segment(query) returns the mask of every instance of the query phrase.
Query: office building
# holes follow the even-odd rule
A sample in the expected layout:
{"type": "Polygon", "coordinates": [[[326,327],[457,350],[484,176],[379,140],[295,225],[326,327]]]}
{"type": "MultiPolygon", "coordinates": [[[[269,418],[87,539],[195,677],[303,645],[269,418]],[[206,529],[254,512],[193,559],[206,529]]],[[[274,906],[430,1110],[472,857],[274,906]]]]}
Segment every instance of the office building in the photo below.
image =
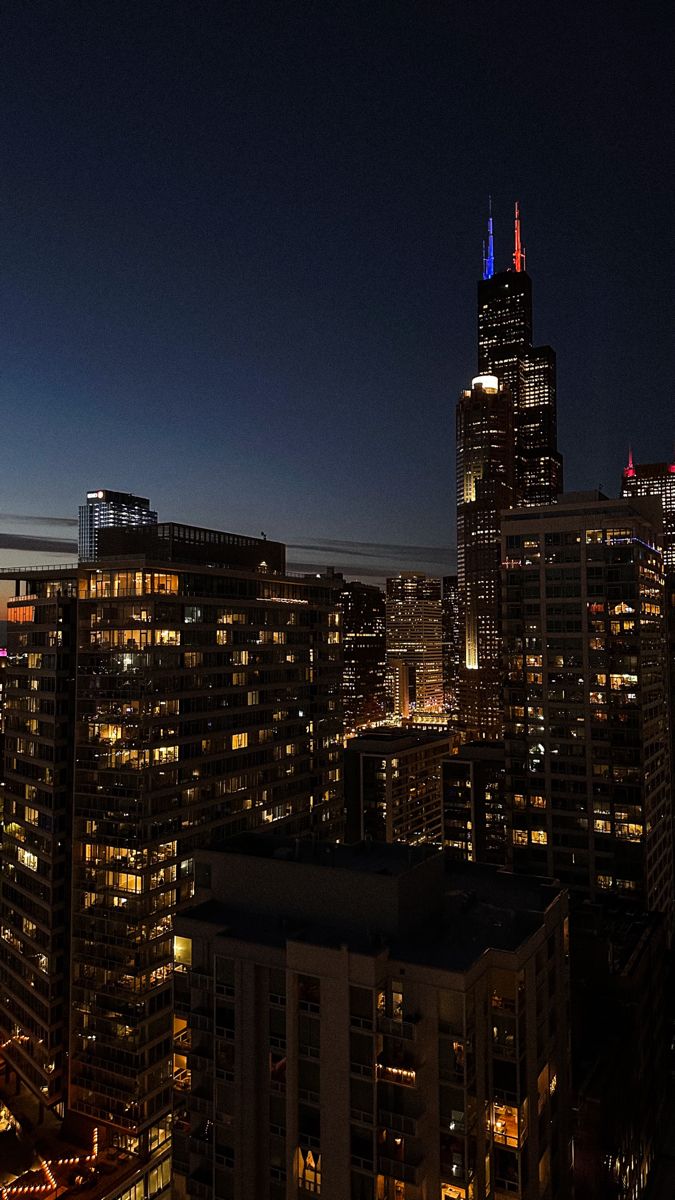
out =
{"type": "Polygon", "coordinates": [[[444,699],[446,711],[456,717],[459,711],[459,672],[462,637],[461,632],[458,583],[457,574],[442,578],[442,638],[444,699]]]}
{"type": "Polygon", "coordinates": [[[175,524],[101,531],[97,564],[16,571],[16,596],[9,605],[6,723],[6,807],[0,900],[0,1030],[4,1057],[17,1081],[57,1114],[98,1129],[101,1145],[113,1143],[152,1167],[169,1156],[172,1095],[173,913],[192,896],[192,852],[242,830],[279,823],[295,834],[337,835],[342,823],[340,614],[338,589],[324,578],[296,579],[283,574],[284,547],[278,543],[175,524]]]}
{"type": "Polygon", "coordinates": [[[380,841],[409,843],[431,842],[441,846],[443,841],[443,819],[441,770],[443,761],[452,751],[454,738],[447,733],[419,732],[414,728],[386,727],[365,732],[348,742],[345,752],[345,785],[346,841],[356,842],[368,837],[380,841]]]}
{"type": "Polygon", "coordinates": [[[105,489],[98,489],[87,493],[85,504],[79,507],[78,557],[81,562],[95,561],[98,556],[98,539],[99,531],[105,529],[157,524],[157,513],[150,509],[150,500],[132,494],[105,489]]]}
{"type": "Polygon", "coordinates": [[[503,524],[504,592],[504,627],[507,673],[505,749],[512,863],[515,869],[556,876],[580,898],[623,897],[638,907],[670,912],[672,900],[672,841],[669,797],[670,779],[661,512],[653,499],[609,500],[594,492],[563,496],[557,505],[505,513],[503,524]]]}
{"type": "Polygon", "coordinates": [[[343,633],[343,703],[345,731],[350,734],[361,728],[380,723],[386,715],[386,608],[384,591],[377,587],[355,581],[344,584],[341,594],[343,633]]]}
{"type": "Polygon", "coordinates": [[[386,581],[386,640],[388,707],[390,714],[396,719],[405,718],[417,712],[441,712],[443,708],[442,612],[440,579],[412,572],[405,572],[386,581]]]}
{"type": "Polygon", "coordinates": [[[505,767],[504,746],[502,742],[465,742],[452,757],[446,759],[442,765],[444,844],[451,856],[468,861],[483,862],[505,865],[507,858],[507,820],[505,794],[505,767]]]}
{"type": "Polygon", "coordinates": [[[459,686],[459,708],[461,723],[476,736],[498,739],[502,730],[502,654],[500,616],[501,561],[501,512],[512,505],[514,496],[512,402],[510,393],[501,387],[495,375],[474,377],[471,388],[463,392],[457,405],[457,523],[459,611],[463,642],[460,655],[459,686]]]}
{"type": "Polygon", "coordinates": [[[452,863],[431,848],[363,843],[352,847],[257,836],[241,838],[225,852],[198,854],[196,904],[177,919],[176,1004],[190,1077],[176,1129],[188,1164],[187,1195],[202,1200],[241,1199],[280,1200],[320,1194],[323,1200],[501,1200],[505,1198],[567,1200],[570,1190],[567,970],[565,956],[566,896],[557,886],[472,864],[452,863]]]}
{"type": "Polygon", "coordinates": [[[478,285],[478,373],[497,376],[502,387],[508,389],[512,397],[515,476],[515,503],[521,507],[553,503],[562,489],[562,459],[557,449],[556,355],[550,346],[533,347],[532,282],[526,270],[525,250],[522,245],[519,208],[516,203],[514,249],[512,270],[495,273],[491,216],[489,234],[489,252],[484,258],[483,278],[478,285]]]}
{"type": "Polygon", "coordinates": [[[635,464],[632,451],[629,451],[628,462],[622,473],[621,488],[621,495],[628,498],[651,497],[660,499],[662,505],[664,526],[663,538],[664,567],[667,574],[675,573],[675,461],[645,464],[635,464]]]}

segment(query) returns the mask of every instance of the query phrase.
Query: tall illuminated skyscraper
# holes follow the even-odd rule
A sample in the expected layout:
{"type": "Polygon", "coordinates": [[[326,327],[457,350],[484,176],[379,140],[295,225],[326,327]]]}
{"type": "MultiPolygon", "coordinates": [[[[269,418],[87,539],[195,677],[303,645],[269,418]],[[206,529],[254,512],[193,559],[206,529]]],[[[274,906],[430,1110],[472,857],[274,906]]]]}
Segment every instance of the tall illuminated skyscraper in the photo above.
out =
{"type": "Polygon", "coordinates": [[[386,706],[385,701],[386,651],[385,630],[385,594],[379,587],[353,581],[345,584],[341,593],[343,624],[343,703],[345,730],[350,733],[366,726],[380,722],[384,719],[386,706]]]}
{"type": "Polygon", "coordinates": [[[512,397],[515,474],[515,502],[518,507],[554,503],[563,486],[562,458],[557,449],[556,386],[556,360],[554,350],[549,346],[533,347],[532,282],[526,271],[525,251],[522,245],[519,207],[516,202],[513,265],[511,269],[495,273],[492,222],[490,214],[488,250],[484,255],[483,278],[478,285],[478,368],[480,373],[497,375],[501,385],[509,388],[512,397]]]}
{"type": "Polygon", "coordinates": [[[461,721],[475,736],[499,738],[502,730],[502,694],[500,608],[500,512],[513,504],[514,486],[512,401],[510,392],[501,386],[495,375],[474,377],[471,389],[462,392],[457,409],[457,525],[459,614],[462,633],[459,670],[459,712],[461,721]]]}
{"type": "Polygon", "coordinates": [[[399,718],[423,711],[442,711],[443,701],[442,620],[440,579],[410,572],[405,572],[386,581],[386,640],[388,695],[390,712],[399,718]]]}

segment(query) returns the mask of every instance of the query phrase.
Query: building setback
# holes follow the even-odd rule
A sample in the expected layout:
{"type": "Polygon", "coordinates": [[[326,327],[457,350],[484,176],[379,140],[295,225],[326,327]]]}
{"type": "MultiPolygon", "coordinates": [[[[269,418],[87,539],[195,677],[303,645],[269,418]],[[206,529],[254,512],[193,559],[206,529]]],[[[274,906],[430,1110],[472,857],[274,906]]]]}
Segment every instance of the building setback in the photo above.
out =
{"type": "Polygon", "coordinates": [[[176,1119],[187,1165],[187,1195],[202,1200],[282,1200],[320,1193],[324,1200],[469,1200],[476,1197],[562,1200],[570,1195],[570,1158],[565,894],[549,883],[516,878],[476,864],[453,864],[430,848],[367,844],[349,847],[257,836],[240,838],[227,852],[198,855],[196,904],[177,919],[176,1014],[188,1047],[189,1090],[176,1119]]]}
{"type": "Polygon", "coordinates": [[[503,514],[504,630],[507,672],[505,749],[511,860],[514,868],[561,878],[580,899],[622,895],[638,907],[670,912],[672,901],[672,835],[669,799],[670,778],[661,515],[654,500],[608,500],[597,493],[563,496],[557,505],[503,514]]]}
{"type": "Polygon", "coordinates": [[[350,734],[365,726],[377,724],[386,716],[386,690],[385,686],[386,668],[386,608],[384,591],[377,587],[354,581],[344,584],[341,594],[343,633],[343,702],[345,730],[350,734]]]}
{"type": "Polygon", "coordinates": [[[300,836],[314,829],[329,837],[340,832],[342,818],[340,656],[340,616],[337,590],[326,579],[291,579],[269,567],[283,565],[284,547],[275,543],[176,524],[101,533],[99,547],[111,555],[67,571],[45,569],[17,574],[17,597],[10,602],[6,714],[6,815],[2,852],[0,1028],[5,1059],[18,1080],[59,1115],[67,1112],[98,1126],[102,1143],[112,1140],[147,1162],[171,1150],[173,914],[193,893],[193,850],[254,826],[281,823],[300,836]]]}

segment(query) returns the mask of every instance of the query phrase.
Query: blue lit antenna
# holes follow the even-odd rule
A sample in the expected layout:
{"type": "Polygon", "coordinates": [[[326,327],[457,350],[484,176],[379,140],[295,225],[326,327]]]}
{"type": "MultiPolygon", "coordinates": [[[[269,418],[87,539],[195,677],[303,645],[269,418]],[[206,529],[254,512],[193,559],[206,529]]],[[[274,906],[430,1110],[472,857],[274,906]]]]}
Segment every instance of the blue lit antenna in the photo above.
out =
{"type": "Polygon", "coordinates": [[[488,234],[487,250],[485,240],[483,243],[483,280],[491,278],[494,274],[494,249],[492,209],[491,196],[489,196],[488,234]]]}

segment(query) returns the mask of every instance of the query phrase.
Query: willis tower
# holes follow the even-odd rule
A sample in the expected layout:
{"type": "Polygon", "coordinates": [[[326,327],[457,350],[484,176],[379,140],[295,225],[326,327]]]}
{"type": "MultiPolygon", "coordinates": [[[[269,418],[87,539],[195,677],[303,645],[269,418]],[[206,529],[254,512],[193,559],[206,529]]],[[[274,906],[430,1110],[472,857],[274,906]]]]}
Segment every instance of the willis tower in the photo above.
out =
{"type": "Polygon", "coordinates": [[[525,250],[522,245],[519,206],[515,204],[514,248],[512,269],[495,273],[492,216],[490,211],[488,226],[488,240],[483,257],[483,277],[478,286],[478,367],[480,374],[494,374],[512,395],[515,481],[515,503],[518,508],[554,503],[563,486],[562,458],[557,449],[556,390],[556,359],[554,350],[549,346],[533,347],[532,282],[526,270],[525,250]]]}
{"type": "Polygon", "coordinates": [[[562,459],[557,450],[556,407],[556,359],[550,346],[533,347],[532,282],[526,271],[519,210],[516,203],[513,263],[511,270],[495,273],[492,214],[488,223],[488,240],[483,252],[483,277],[478,286],[478,374],[460,397],[457,408],[457,524],[459,616],[463,639],[459,673],[459,704],[462,723],[472,736],[499,740],[503,727],[503,671],[501,625],[501,520],[504,510],[554,503],[562,489],[562,459]]]}

